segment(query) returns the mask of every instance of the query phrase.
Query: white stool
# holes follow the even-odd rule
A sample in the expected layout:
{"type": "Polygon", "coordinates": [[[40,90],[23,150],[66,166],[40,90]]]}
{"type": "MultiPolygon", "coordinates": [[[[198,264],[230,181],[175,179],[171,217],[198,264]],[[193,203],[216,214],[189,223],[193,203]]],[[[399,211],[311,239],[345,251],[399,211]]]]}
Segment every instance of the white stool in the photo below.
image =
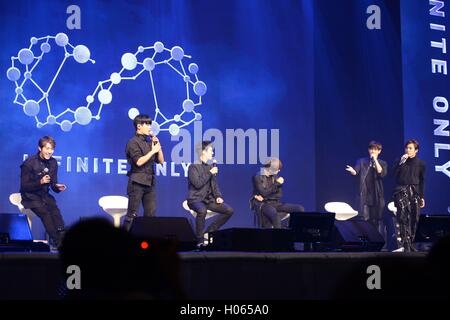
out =
{"type": "Polygon", "coordinates": [[[337,220],[341,220],[341,221],[350,219],[358,215],[358,212],[353,209],[350,205],[344,202],[327,202],[324,207],[327,212],[330,212],[335,213],[335,219],[337,220]]]}
{"type": "Polygon", "coordinates": [[[22,200],[21,195],[20,193],[14,193],[9,196],[9,198],[10,202],[14,205],[18,207],[19,211],[27,216],[28,223],[31,231],[32,228],[32,218],[34,213],[33,213],[31,209],[25,209],[23,205],[21,203],[22,200]]]}
{"type": "Polygon", "coordinates": [[[121,196],[104,196],[99,199],[98,203],[101,208],[113,218],[115,227],[120,227],[120,220],[122,216],[126,215],[128,206],[128,198],[121,196]]]}
{"type": "Polygon", "coordinates": [[[396,206],[395,206],[394,202],[389,202],[388,205],[388,210],[392,212],[394,215],[395,216],[396,216],[397,210],[396,206]]]}

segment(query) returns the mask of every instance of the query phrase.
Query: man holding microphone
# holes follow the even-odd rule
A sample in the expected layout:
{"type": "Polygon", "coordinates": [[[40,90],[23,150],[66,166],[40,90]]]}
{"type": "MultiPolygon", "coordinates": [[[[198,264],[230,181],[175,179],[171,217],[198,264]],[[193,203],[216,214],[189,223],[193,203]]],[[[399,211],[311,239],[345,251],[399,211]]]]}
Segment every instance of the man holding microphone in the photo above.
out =
{"type": "Polygon", "coordinates": [[[419,145],[418,141],[412,139],[405,142],[405,153],[399,160],[397,159],[394,166],[394,173],[396,181],[396,185],[393,194],[393,198],[397,211],[396,217],[398,226],[397,233],[397,238],[399,245],[399,251],[411,252],[412,251],[418,251],[414,245],[415,236],[421,209],[425,207],[424,191],[425,179],[425,162],[418,158],[417,154],[419,150],[419,145]]]}
{"type": "Polygon", "coordinates": [[[152,121],[148,115],[141,114],[135,117],[133,122],[135,129],[135,136],[128,141],[125,152],[127,160],[131,167],[127,174],[129,178],[127,187],[128,201],[128,208],[124,223],[124,228],[128,231],[131,227],[132,223],[137,216],[140,204],[143,203],[144,212],[144,216],[152,217],[155,216],[156,205],[155,176],[155,163],[164,163],[164,155],[158,138],[152,135],[151,126],[152,121]]]}
{"type": "Polygon", "coordinates": [[[229,205],[224,202],[222,195],[219,189],[216,177],[218,173],[218,169],[214,160],[211,164],[207,163],[213,160],[213,146],[211,141],[204,141],[197,146],[196,150],[201,163],[195,163],[190,165],[188,171],[188,204],[189,208],[197,213],[196,220],[196,234],[199,245],[203,244],[205,220],[208,209],[219,214],[206,230],[207,233],[217,230],[229,220],[233,214],[233,210],[229,205]]]}
{"type": "Polygon", "coordinates": [[[49,243],[52,248],[59,248],[64,231],[64,222],[61,214],[54,197],[49,193],[50,189],[56,193],[66,190],[66,185],[58,183],[58,165],[56,159],[52,158],[56,144],[55,140],[49,136],[43,136],[38,143],[38,148],[39,152],[25,160],[21,166],[21,177],[20,190],[23,206],[30,209],[40,218],[49,237],[49,243]]]}
{"type": "MultiPolygon", "coordinates": [[[[383,183],[382,179],[387,175],[387,163],[379,158],[382,148],[381,142],[371,141],[368,147],[368,151],[369,157],[358,159],[354,168],[347,165],[346,170],[355,176],[359,174],[359,195],[358,193],[359,210],[360,214],[374,226],[378,230],[383,234],[381,226],[381,221],[383,217],[383,212],[385,204],[384,195],[383,183]]],[[[390,223],[387,223],[387,216],[385,222],[388,230],[387,241],[389,242],[396,235],[394,234],[392,217],[390,223]]]]}
{"type": "Polygon", "coordinates": [[[284,183],[284,178],[278,175],[282,168],[282,163],[280,159],[276,158],[272,158],[267,161],[256,175],[252,176],[253,190],[253,196],[250,201],[251,209],[261,214],[262,226],[264,228],[268,227],[281,228],[281,220],[288,214],[295,212],[304,212],[304,206],[297,204],[285,203],[281,201],[282,195],[282,187],[284,183]]]}

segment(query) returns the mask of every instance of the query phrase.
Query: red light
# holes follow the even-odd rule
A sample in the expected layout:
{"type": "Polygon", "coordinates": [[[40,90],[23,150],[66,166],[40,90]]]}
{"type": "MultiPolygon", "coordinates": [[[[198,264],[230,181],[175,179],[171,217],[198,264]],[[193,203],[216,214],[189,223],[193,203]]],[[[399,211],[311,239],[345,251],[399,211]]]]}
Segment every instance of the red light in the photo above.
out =
{"type": "Polygon", "coordinates": [[[145,250],[149,248],[149,245],[147,241],[142,241],[140,245],[143,250],[145,250]]]}

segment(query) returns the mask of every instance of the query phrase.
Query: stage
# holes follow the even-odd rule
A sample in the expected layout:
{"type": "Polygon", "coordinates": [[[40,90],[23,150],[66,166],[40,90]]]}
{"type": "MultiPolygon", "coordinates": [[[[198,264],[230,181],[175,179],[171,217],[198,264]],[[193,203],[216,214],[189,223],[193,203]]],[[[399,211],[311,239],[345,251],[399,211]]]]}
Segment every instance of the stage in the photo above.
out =
{"type": "MultiPolygon", "coordinates": [[[[422,284],[418,275],[423,275],[427,254],[423,252],[411,253],[394,253],[386,252],[364,253],[306,253],[302,252],[286,253],[225,252],[179,252],[181,269],[180,276],[181,286],[189,300],[305,300],[378,298],[382,299],[401,298],[417,298],[422,284]],[[369,290],[366,283],[371,275],[367,268],[374,265],[379,267],[381,272],[381,290],[369,290]]],[[[61,264],[57,253],[0,253],[0,299],[48,299],[55,300],[62,299],[62,293],[66,291],[61,264]]]]}
{"type": "Polygon", "coordinates": [[[0,274],[0,300],[25,299],[61,300],[100,294],[129,297],[138,292],[156,299],[267,301],[272,300],[385,299],[443,297],[450,293],[450,121],[446,51],[449,11],[442,1],[379,0],[375,1],[277,0],[180,1],[168,0],[114,1],[78,0],[76,5],[48,0],[2,1],[0,104],[4,107],[0,120],[3,159],[0,163],[0,274]],[[79,266],[82,291],[68,290],[66,266],[79,266]],[[63,253],[44,253],[35,242],[40,239],[63,253]],[[206,242],[209,250],[187,252],[206,242]],[[391,252],[400,247],[407,252],[391,252]]]}

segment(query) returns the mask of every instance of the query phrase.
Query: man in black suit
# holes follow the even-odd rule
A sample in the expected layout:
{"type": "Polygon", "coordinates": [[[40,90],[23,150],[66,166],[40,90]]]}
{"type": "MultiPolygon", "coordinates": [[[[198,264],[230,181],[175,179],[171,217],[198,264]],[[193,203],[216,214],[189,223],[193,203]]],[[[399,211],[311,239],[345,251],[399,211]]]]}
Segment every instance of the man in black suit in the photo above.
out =
{"type": "Polygon", "coordinates": [[[394,224],[394,218],[393,214],[384,210],[385,206],[383,179],[387,174],[388,167],[386,162],[380,159],[379,156],[382,150],[381,142],[371,141],[368,146],[368,157],[358,159],[354,167],[349,166],[345,167],[347,171],[354,176],[359,175],[359,191],[358,195],[359,209],[359,215],[375,227],[382,235],[385,234],[387,249],[391,251],[396,249],[395,229],[394,224]]]}
{"type": "Polygon", "coordinates": [[[303,212],[304,208],[302,205],[289,203],[285,203],[281,201],[282,195],[282,186],[284,183],[284,178],[278,175],[282,168],[282,161],[276,158],[272,158],[267,161],[256,175],[254,175],[252,179],[253,187],[253,196],[251,200],[251,208],[258,214],[260,214],[261,221],[261,226],[264,228],[281,228],[281,220],[288,214],[295,212],[303,212]]]}
{"type": "Polygon", "coordinates": [[[204,141],[197,146],[197,152],[201,163],[195,163],[190,165],[188,171],[188,204],[189,208],[197,213],[196,220],[196,233],[199,244],[203,243],[205,220],[208,209],[219,214],[206,230],[207,233],[217,230],[230,219],[233,213],[233,209],[229,205],[225,203],[217,183],[216,176],[218,173],[218,169],[214,162],[211,164],[207,163],[213,159],[213,147],[211,141],[204,141]]]}
{"type": "Polygon", "coordinates": [[[55,140],[49,136],[43,136],[38,143],[38,148],[39,152],[25,160],[21,166],[21,179],[20,190],[22,198],[22,205],[26,208],[31,209],[41,220],[50,239],[50,245],[57,248],[61,242],[64,229],[64,222],[62,216],[54,198],[50,193],[50,189],[56,193],[66,190],[66,185],[58,183],[58,165],[56,159],[52,158],[56,144],[55,140]]]}

